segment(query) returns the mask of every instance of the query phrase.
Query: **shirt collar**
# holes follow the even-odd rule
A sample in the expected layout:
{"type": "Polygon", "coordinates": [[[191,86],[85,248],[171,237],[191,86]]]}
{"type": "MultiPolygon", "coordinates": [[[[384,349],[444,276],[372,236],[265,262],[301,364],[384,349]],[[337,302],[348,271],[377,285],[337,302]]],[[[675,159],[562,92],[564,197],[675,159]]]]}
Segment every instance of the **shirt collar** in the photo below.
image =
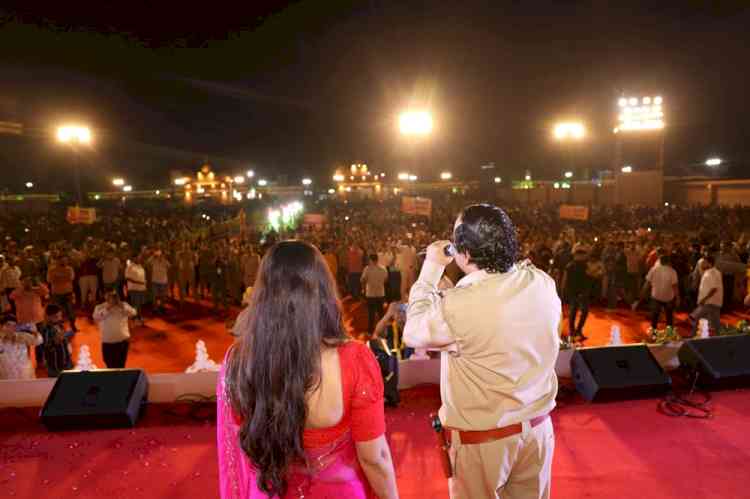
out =
{"type": "Polygon", "coordinates": [[[519,267],[523,267],[529,264],[528,259],[513,265],[507,272],[501,273],[490,273],[485,270],[479,270],[468,274],[458,281],[455,287],[466,287],[482,281],[494,276],[501,275],[507,275],[516,271],[519,267]]]}

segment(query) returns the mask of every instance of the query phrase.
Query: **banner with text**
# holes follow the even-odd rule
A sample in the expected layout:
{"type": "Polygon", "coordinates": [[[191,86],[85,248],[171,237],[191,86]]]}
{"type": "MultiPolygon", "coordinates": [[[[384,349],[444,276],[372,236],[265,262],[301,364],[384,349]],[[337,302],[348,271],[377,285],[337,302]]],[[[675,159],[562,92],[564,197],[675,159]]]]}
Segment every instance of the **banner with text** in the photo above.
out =
{"type": "Polygon", "coordinates": [[[577,205],[561,205],[559,208],[559,218],[563,220],[572,220],[587,221],[589,217],[589,207],[585,206],[577,205]]]}
{"type": "Polygon", "coordinates": [[[77,206],[69,206],[67,212],[66,218],[69,224],[93,224],[96,220],[96,208],[81,208],[77,206]]]}
{"type": "Polygon", "coordinates": [[[406,196],[402,198],[402,212],[407,214],[416,215],[420,215],[430,217],[432,210],[432,200],[428,198],[414,197],[406,196]]]}

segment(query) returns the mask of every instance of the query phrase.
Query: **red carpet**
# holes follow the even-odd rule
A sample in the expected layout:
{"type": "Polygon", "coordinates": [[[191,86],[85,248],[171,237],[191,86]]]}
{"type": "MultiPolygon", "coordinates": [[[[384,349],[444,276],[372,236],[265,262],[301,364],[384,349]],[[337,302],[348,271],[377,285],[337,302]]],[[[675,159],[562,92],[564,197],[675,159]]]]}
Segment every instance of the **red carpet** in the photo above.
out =
{"type": "MultiPolygon", "coordinates": [[[[656,400],[593,404],[576,401],[564,404],[554,413],[557,445],[553,470],[553,497],[559,499],[597,498],[636,499],[750,498],[750,488],[746,484],[750,471],[750,390],[714,392],[714,420],[671,419],[656,412],[656,400]]],[[[28,498],[87,499],[216,498],[218,493],[213,418],[206,422],[188,417],[188,406],[152,406],[136,429],[47,434],[35,421],[36,410],[0,410],[0,497],[28,498]]],[[[439,404],[437,387],[423,387],[403,392],[403,406],[387,412],[389,436],[396,465],[400,491],[403,498],[447,498],[447,490],[433,446],[434,437],[427,424],[427,414],[439,404]]],[[[210,408],[197,416],[213,415],[210,408]]]]}

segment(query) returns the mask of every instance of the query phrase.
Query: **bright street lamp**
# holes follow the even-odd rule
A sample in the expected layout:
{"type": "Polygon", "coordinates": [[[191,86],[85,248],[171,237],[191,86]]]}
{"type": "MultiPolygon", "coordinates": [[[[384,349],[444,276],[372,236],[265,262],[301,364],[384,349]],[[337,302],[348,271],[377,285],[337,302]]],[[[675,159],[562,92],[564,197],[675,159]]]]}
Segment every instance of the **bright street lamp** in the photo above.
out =
{"type": "Polygon", "coordinates": [[[531,181],[532,178],[530,174],[526,174],[524,178],[525,178],[526,181],[531,181]]]}
{"type": "Polygon", "coordinates": [[[29,181],[30,182],[26,182],[25,185],[26,188],[30,189],[34,187],[34,185],[33,183],[29,181]]]}
{"type": "Polygon", "coordinates": [[[580,140],[584,138],[585,134],[585,126],[580,122],[563,122],[555,125],[553,132],[554,136],[557,140],[566,140],[570,139],[575,140],[580,140]]]}
{"type": "Polygon", "coordinates": [[[448,172],[442,172],[440,175],[441,180],[451,180],[452,178],[452,173],[448,172]]]}
{"type": "Polygon", "coordinates": [[[265,179],[261,179],[258,181],[258,185],[264,187],[262,186],[267,186],[267,181],[265,179]]]}
{"type": "Polygon", "coordinates": [[[120,178],[116,178],[112,180],[112,184],[117,187],[120,187],[124,185],[125,183],[124,179],[120,178]]]}
{"type": "Polygon", "coordinates": [[[131,192],[133,188],[132,187],[131,185],[126,185],[122,187],[122,190],[125,192],[131,192]]]}
{"type": "Polygon", "coordinates": [[[302,184],[306,186],[308,186],[312,184],[312,180],[309,178],[303,178],[302,180],[302,184]]]}
{"type": "Polygon", "coordinates": [[[57,129],[57,137],[58,141],[65,143],[75,142],[83,144],[87,144],[91,142],[91,132],[88,127],[75,125],[65,125],[67,126],[62,126],[57,129]]]}
{"type": "Polygon", "coordinates": [[[501,177],[495,177],[494,180],[495,183],[498,184],[502,182],[502,181],[501,177]]]}
{"type": "Polygon", "coordinates": [[[399,173],[397,178],[400,180],[404,181],[405,180],[409,180],[410,175],[408,173],[402,172],[403,173],[399,173]]]}
{"type": "MultiPolygon", "coordinates": [[[[57,128],[57,140],[62,143],[74,143],[86,145],[91,143],[92,137],[91,131],[87,126],[73,125],[64,125],[57,128]]],[[[78,162],[76,161],[74,169],[77,193],[77,202],[79,206],[82,204],[80,177],[78,162]]]]}
{"type": "Polygon", "coordinates": [[[234,177],[234,183],[239,184],[243,184],[245,180],[245,177],[239,175],[234,177]]]}
{"type": "Polygon", "coordinates": [[[419,178],[415,175],[409,175],[408,180],[411,181],[417,181],[418,179],[419,178]]]}
{"type": "Polygon", "coordinates": [[[624,173],[632,173],[633,169],[632,166],[626,165],[621,168],[621,172],[624,173]]]}
{"type": "Polygon", "coordinates": [[[400,114],[399,119],[399,128],[402,134],[409,135],[422,135],[422,136],[430,134],[433,128],[433,120],[430,112],[423,110],[409,110],[400,114]]]}
{"type": "Polygon", "coordinates": [[[569,179],[573,177],[573,172],[571,171],[567,171],[564,173],[564,177],[569,179]]]}
{"type": "Polygon", "coordinates": [[[248,170],[246,173],[246,177],[249,178],[253,178],[255,176],[255,172],[252,170],[248,170]]]}
{"type": "Polygon", "coordinates": [[[706,166],[712,166],[710,167],[716,166],[720,166],[722,163],[722,159],[718,158],[710,158],[705,162],[706,166]]]}

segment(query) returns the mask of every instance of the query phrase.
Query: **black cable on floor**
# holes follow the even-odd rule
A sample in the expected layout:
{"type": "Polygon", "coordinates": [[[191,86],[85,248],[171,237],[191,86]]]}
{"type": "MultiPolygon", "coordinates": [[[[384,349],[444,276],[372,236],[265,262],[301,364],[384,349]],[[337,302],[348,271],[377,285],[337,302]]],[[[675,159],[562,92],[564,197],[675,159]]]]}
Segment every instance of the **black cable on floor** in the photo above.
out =
{"type": "Polygon", "coordinates": [[[671,417],[684,417],[696,419],[709,419],[713,418],[713,409],[711,406],[711,394],[706,391],[700,391],[696,390],[697,383],[699,376],[699,371],[693,371],[693,381],[690,389],[686,394],[682,394],[676,391],[668,394],[660,401],[657,407],[658,412],[671,417]]]}

